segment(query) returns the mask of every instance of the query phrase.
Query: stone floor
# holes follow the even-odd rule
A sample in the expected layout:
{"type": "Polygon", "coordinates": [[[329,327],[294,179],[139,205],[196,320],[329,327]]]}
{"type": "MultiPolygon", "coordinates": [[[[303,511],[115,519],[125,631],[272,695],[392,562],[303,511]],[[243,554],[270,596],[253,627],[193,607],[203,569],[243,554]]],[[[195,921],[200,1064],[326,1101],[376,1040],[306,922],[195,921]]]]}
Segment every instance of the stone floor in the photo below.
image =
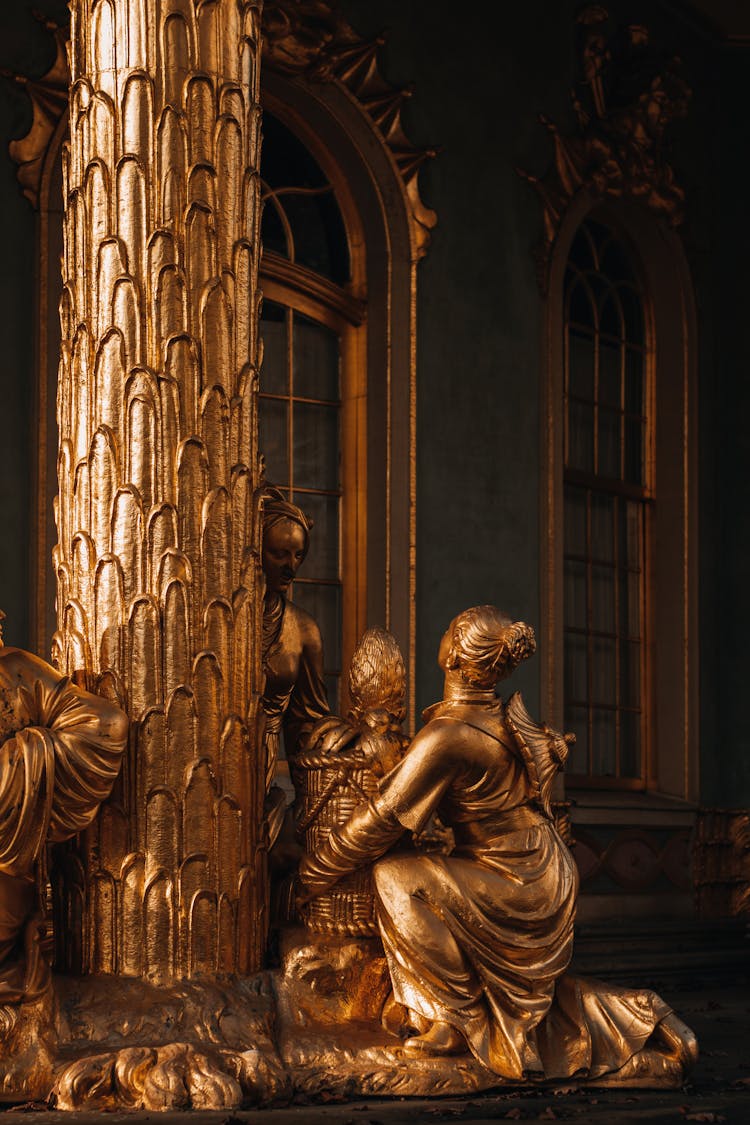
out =
{"type": "MultiPolygon", "coordinates": [[[[624,1125],[628,1123],[725,1122],[735,1125],[750,1124],[750,986],[747,981],[711,983],[695,978],[684,982],[641,981],[658,988],[675,1010],[696,1030],[702,1050],[699,1063],[688,1085],[678,1091],[579,1091],[572,1085],[505,1093],[501,1091],[467,1097],[429,1100],[371,1098],[345,1103],[279,1105],[269,1109],[214,1113],[194,1112],[186,1114],[107,1113],[106,1123],[169,1125],[176,1119],[195,1125],[407,1125],[453,1121],[473,1125],[489,1121],[577,1121],[590,1125],[624,1125]]],[[[49,1111],[35,1104],[3,1110],[11,1119],[20,1114],[25,1125],[51,1121],[49,1111]]],[[[67,1114],[78,1125],[102,1125],[101,1114],[67,1114]]]]}

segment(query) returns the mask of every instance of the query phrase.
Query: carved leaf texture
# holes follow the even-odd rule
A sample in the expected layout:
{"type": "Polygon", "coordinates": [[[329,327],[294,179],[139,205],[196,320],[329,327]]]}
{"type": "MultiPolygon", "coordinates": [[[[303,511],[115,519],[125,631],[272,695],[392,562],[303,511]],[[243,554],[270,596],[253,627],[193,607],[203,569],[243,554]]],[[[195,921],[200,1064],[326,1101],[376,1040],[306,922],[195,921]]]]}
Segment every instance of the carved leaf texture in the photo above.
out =
{"type": "MultiPolygon", "coordinates": [[[[261,677],[258,602],[257,518],[253,495],[259,481],[256,418],[259,225],[259,4],[254,0],[72,0],[70,141],[64,155],[65,202],[61,357],[58,402],[60,442],[57,520],[58,629],[54,657],[66,672],[84,669],[90,683],[121,702],[132,720],[129,753],[116,798],[81,844],[88,883],[83,901],[82,948],[64,951],[71,969],[147,976],[156,979],[255,971],[259,966],[266,895],[262,860],[262,756],[257,753],[256,728],[261,677]]],[[[80,888],[70,885],[66,913],[80,909],[80,888]]]]}

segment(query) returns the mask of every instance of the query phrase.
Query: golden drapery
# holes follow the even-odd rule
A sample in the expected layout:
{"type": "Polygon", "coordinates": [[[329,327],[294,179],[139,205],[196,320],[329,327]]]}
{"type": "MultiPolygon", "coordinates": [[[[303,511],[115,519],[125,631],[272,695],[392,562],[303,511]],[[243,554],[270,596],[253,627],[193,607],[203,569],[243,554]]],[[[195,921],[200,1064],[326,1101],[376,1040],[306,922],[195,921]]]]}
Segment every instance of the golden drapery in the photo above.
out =
{"type": "Polygon", "coordinates": [[[127,738],[127,717],[115,704],[78,688],[38,657],[17,649],[0,647],[0,1001],[12,1002],[38,994],[48,980],[48,970],[39,950],[37,903],[34,868],[47,843],[65,841],[89,825],[110,791],[119,772],[127,738]],[[23,949],[17,948],[21,934],[23,949]]]}
{"type": "Polygon", "coordinates": [[[595,1076],[619,1070],[639,1053],[670,1009],[650,990],[631,990],[565,975],[571,957],[578,878],[572,856],[535,796],[534,780],[506,720],[501,700],[484,706],[446,701],[425,713],[430,720],[401,762],[381,783],[379,796],[356,812],[313,856],[304,857],[300,871],[304,896],[319,893],[355,867],[377,859],[408,829],[418,833],[434,811],[453,830],[457,846],[449,856],[394,851],[374,866],[378,920],[396,1001],[424,1020],[445,1023],[461,1032],[473,1054],[488,1068],[504,1078],[595,1076]]]}

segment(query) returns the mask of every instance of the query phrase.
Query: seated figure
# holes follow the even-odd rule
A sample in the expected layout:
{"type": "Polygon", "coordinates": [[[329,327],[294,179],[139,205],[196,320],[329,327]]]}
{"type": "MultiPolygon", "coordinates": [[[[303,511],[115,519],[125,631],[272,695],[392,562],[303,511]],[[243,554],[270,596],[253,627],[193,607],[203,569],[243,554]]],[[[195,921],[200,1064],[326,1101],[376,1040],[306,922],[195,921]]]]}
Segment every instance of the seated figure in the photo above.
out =
{"type": "Polygon", "coordinates": [[[3,645],[0,631],[0,1004],[35,1000],[44,991],[49,979],[49,967],[40,948],[41,914],[36,872],[46,844],[69,839],[92,823],[102,801],[109,796],[119,771],[127,739],[128,717],[113,703],[80,689],[36,655],[3,645]]]}
{"type": "Polygon", "coordinates": [[[307,902],[362,865],[373,863],[377,919],[392,983],[392,996],[384,1010],[385,1027],[403,1037],[406,1054],[456,1054],[469,1051],[488,1069],[504,1079],[596,1077],[617,1071],[617,1080],[637,1082],[640,1076],[675,1082],[696,1054],[695,1038],[656,994],[569,976],[578,881],[574,859],[555,826],[550,803],[552,781],[568,751],[566,739],[529,719],[518,693],[505,704],[495,693],[496,684],[536,650],[533,630],[522,622],[514,622],[489,605],[464,611],[451,623],[440,645],[439,662],[445,673],[444,700],[425,711],[426,723],[403,758],[381,781],[376,796],[356,809],[299,867],[300,902],[307,902]],[[455,847],[449,856],[392,849],[406,831],[419,832],[434,812],[454,833],[455,847]]]}

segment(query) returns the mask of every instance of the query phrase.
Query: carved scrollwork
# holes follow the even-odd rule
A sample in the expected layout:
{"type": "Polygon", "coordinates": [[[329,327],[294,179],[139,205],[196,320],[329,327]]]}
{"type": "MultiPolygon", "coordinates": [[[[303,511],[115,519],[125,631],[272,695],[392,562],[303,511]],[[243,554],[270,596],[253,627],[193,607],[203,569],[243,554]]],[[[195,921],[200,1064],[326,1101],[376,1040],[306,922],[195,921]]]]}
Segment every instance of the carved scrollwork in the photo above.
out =
{"type": "Polygon", "coordinates": [[[24,194],[36,210],[38,204],[40,186],[45,154],[68,104],[69,71],[66,51],[67,29],[58,26],[53,20],[36,15],[52,35],[55,46],[55,56],[51,67],[41,78],[35,79],[6,70],[0,70],[2,76],[19,84],[28,93],[32,108],[32,122],[29,131],[22,137],[9,143],[9,153],[18,166],[18,179],[24,194]]]}
{"type": "Polygon", "coordinates": [[[611,26],[607,9],[591,4],[578,15],[577,29],[581,77],[571,94],[578,132],[566,136],[548,116],[539,115],[554,145],[554,163],[541,178],[519,168],[519,174],[535,187],[543,205],[544,234],[538,257],[540,287],[546,292],[546,276],[551,253],[563,217],[574,196],[584,189],[595,197],[634,200],[653,211],[673,228],[683,221],[685,195],[666,156],[665,133],[671,122],[686,116],[691,90],[680,73],[681,61],[655,49],[646,26],[633,24],[616,29],[611,26]]]}

